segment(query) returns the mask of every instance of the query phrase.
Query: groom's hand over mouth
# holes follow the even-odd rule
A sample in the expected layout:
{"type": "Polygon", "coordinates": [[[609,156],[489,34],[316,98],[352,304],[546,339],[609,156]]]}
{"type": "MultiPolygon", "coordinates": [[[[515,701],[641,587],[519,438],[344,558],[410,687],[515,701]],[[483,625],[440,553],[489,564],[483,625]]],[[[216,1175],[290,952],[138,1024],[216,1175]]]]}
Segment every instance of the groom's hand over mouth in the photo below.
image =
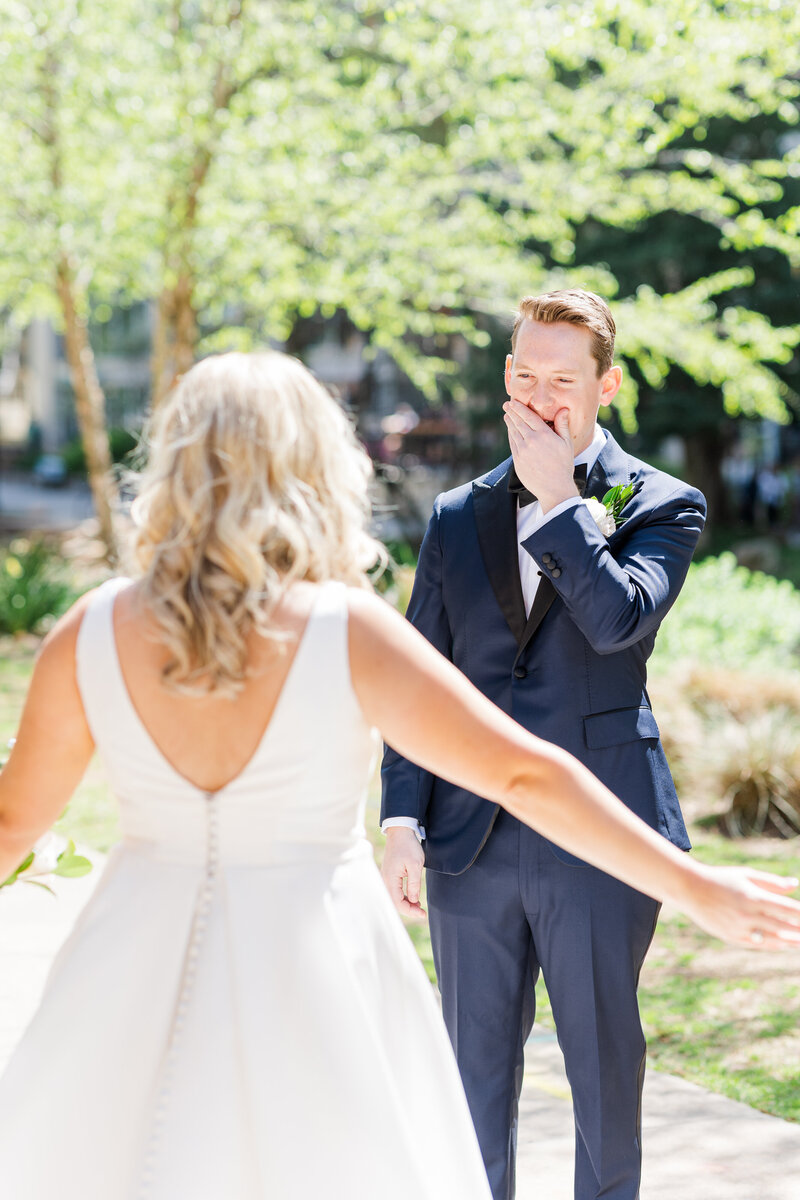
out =
{"type": "Polygon", "coordinates": [[[552,426],[527,405],[511,398],[503,406],[510,446],[517,475],[524,486],[539,499],[543,514],[564,501],[580,494],[573,480],[574,451],[568,423],[568,409],[562,408],[555,413],[552,426]]]}

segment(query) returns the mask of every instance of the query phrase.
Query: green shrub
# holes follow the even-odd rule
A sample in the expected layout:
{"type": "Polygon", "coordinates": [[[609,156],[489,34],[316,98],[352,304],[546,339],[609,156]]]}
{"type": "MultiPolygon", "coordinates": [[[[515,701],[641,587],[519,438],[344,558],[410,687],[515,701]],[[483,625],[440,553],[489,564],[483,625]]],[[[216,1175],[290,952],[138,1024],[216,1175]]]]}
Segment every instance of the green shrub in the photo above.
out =
{"type": "Polygon", "coordinates": [[[671,668],[677,661],[687,660],[696,665],[766,670],[800,666],[800,593],[791,583],[739,566],[733,554],[727,552],[691,566],[683,590],[660,630],[652,662],[655,671],[671,668]]]}
{"type": "Polygon", "coordinates": [[[389,560],[385,568],[374,580],[377,589],[400,613],[404,614],[408,606],[413,586],[417,559],[416,553],[408,542],[387,541],[386,546],[389,556],[389,560]]]}
{"type": "Polygon", "coordinates": [[[59,558],[42,542],[30,542],[25,539],[15,539],[7,549],[0,550],[0,633],[42,632],[76,600],[78,593],[62,572],[59,558]]]}
{"type": "MultiPolygon", "coordinates": [[[[111,457],[113,462],[123,462],[135,451],[139,444],[139,437],[128,429],[120,427],[111,427],[108,432],[111,457]]],[[[86,475],[86,459],[83,445],[80,439],[76,438],[61,449],[60,454],[68,473],[74,475],[86,475]]]]}

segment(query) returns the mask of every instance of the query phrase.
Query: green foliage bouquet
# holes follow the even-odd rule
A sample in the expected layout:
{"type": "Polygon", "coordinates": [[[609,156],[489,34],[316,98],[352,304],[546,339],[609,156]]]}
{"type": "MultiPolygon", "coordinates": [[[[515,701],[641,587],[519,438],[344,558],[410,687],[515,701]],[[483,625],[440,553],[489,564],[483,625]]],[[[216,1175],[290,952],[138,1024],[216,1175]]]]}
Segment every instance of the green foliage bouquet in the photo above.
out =
{"type": "MultiPolygon", "coordinates": [[[[89,859],[77,853],[75,843],[71,840],[67,841],[51,830],[38,839],[29,853],[8,878],[0,883],[0,889],[11,886],[18,882],[25,883],[40,887],[55,894],[47,879],[53,876],[75,878],[88,874],[92,869],[92,864],[89,859]]],[[[11,739],[8,746],[13,746],[15,739],[11,739]]],[[[6,764],[2,761],[0,768],[6,764]]]]}
{"type": "Polygon", "coordinates": [[[9,877],[0,884],[1,889],[20,882],[44,888],[54,894],[47,878],[54,876],[73,878],[88,874],[92,868],[91,861],[77,853],[73,840],[66,842],[52,831],[43,835],[36,843],[28,855],[9,877]]]}

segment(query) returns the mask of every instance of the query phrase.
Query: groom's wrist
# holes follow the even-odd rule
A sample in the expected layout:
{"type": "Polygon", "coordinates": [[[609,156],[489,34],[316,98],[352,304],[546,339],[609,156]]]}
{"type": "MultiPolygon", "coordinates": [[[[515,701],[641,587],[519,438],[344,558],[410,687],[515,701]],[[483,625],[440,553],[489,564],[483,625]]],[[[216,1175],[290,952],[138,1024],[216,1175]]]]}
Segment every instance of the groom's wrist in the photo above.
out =
{"type": "Polygon", "coordinates": [[[581,497],[572,479],[569,484],[552,490],[538,493],[539,502],[542,515],[547,515],[555,508],[580,501],[581,497]]]}
{"type": "Polygon", "coordinates": [[[402,817],[386,818],[381,825],[381,831],[387,838],[397,830],[406,830],[413,833],[420,844],[425,838],[425,830],[415,818],[402,817]]]}

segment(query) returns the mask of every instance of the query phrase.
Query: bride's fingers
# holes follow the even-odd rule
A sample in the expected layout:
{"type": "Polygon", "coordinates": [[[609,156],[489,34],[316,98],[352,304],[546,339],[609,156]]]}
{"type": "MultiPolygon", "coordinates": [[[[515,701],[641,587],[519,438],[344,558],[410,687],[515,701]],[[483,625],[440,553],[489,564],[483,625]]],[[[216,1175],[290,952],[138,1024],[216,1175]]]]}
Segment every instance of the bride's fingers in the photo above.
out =
{"type": "Polygon", "coordinates": [[[761,887],[772,892],[781,893],[788,893],[797,889],[800,883],[797,878],[782,876],[746,867],[746,874],[747,878],[761,887]]]}
{"type": "Polygon", "coordinates": [[[751,900],[755,900],[755,915],[763,914],[773,920],[777,924],[787,927],[800,927],[800,906],[796,901],[769,893],[762,892],[761,896],[751,897],[751,900]]]}

